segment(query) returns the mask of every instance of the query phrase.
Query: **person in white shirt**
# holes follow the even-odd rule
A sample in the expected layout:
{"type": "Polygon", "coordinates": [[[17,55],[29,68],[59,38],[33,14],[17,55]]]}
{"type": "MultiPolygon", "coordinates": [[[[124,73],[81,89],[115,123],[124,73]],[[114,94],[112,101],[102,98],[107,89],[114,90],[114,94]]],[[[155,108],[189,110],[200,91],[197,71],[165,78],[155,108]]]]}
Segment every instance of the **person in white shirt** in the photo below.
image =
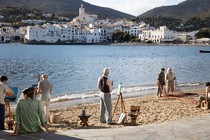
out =
{"type": "Polygon", "coordinates": [[[167,87],[168,95],[170,91],[171,92],[173,96],[174,88],[174,80],[176,80],[176,78],[174,74],[175,73],[173,73],[171,68],[168,68],[166,75],[166,79],[165,77],[167,83],[167,87]]]}

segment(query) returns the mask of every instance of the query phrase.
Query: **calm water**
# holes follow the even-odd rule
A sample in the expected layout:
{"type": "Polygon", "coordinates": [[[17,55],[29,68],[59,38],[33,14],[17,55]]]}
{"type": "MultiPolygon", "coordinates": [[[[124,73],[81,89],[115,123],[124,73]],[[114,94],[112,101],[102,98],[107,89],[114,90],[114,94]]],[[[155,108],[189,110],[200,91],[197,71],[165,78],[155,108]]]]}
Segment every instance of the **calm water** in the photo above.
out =
{"type": "Polygon", "coordinates": [[[20,91],[24,88],[37,83],[37,74],[41,74],[45,73],[49,75],[49,79],[53,85],[53,96],[56,97],[66,95],[72,98],[84,98],[90,96],[97,96],[97,90],[96,85],[98,77],[102,74],[102,70],[105,66],[110,68],[110,78],[114,80],[115,88],[121,82],[122,82],[126,92],[132,92],[142,90],[147,90],[155,88],[156,78],[158,73],[162,67],[166,68],[171,67],[177,78],[177,83],[190,86],[194,84],[210,81],[210,76],[209,72],[210,66],[210,54],[199,54],[197,50],[201,49],[210,50],[210,47],[174,46],[105,46],[89,45],[85,46],[51,45],[31,45],[9,44],[0,44],[0,74],[5,74],[9,77],[8,85],[13,86],[18,86],[20,91]]]}

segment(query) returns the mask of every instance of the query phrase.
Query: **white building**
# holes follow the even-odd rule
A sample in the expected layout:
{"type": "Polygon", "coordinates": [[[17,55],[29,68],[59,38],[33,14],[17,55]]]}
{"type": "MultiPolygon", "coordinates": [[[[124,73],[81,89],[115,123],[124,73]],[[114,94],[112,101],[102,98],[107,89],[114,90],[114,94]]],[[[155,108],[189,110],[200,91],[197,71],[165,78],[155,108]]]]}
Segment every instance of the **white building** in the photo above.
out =
{"type": "Polygon", "coordinates": [[[0,26],[12,26],[12,24],[10,23],[4,22],[0,22],[0,26]]]}
{"type": "Polygon", "coordinates": [[[138,37],[140,32],[140,29],[138,25],[130,25],[132,26],[128,26],[128,28],[123,27],[125,28],[122,30],[126,33],[130,33],[128,34],[132,35],[136,37],[138,37]]]}
{"type": "Polygon", "coordinates": [[[95,23],[90,23],[89,25],[89,29],[94,29],[98,30],[100,38],[100,42],[106,42],[111,40],[112,38],[113,31],[112,26],[110,26],[109,22],[103,21],[95,23]]]}
{"type": "Polygon", "coordinates": [[[51,12],[49,15],[49,13],[47,14],[42,14],[42,16],[44,16],[46,18],[51,18],[52,16],[51,12]]]}
{"type": "Polygon", "coordinates": [[[96,43],[103,42],[103,40],[101,38],[101,30],[94,28],[96,29],[88,29],[90,30],[85,29],[81,29],[69,24],[70,25],[64,24],[66,25],[60,25],[56,24],[52,25],[47,24],[43,26],[28,26],[27,28],[27,32],[25,36],[25,39],[30,42],[34,42],[53,43],[57,43],[61,42],[70,43],[96,43]]]}
{"type": "Polygon", "coordinates": [[[125,33],[127,33],[136,37],[139,37],[139,33],[141,32],[141,28],[140,28],[139,24],[136,23],[131,21],[123,20],[119,20],[121,21],[118,21],[114,23],[113,24],[113,31],[117,31],[117,30],[121,31],[125,33]]]}
{"type": "Polygon", "coordinates": [[[14,35],[9,33],[1,32],[0,33],[0,42],[4,43],[7,42],[12,42],[14,39],[14,35]]]}
{"type": "Polygon", "coordinates": [[[15,37],[16,35],[17,37],[17,34],[14,29],[13,27],[3,27],[1,28],[0,29],[0,42],[5,42],[3,43],[8,42],[13,42],[15,37]]]}
{"type": "Polygon", "coordinates": [[[32,24],[37,25],[42,24],[46,22],[45,20],[33,20],[27,19],[29,20],[22,20],[21,23],[30,24],[32,24]]]}
{"type": "Polygon", "coordinates": [[[166,26],[160,26],[160,28],[155,30],[143,30],[139,37],[142,41],[150,40],[151,41],[154,43],[169,42],[174,41],[176,38],[178,33],[171,30],[168,30],[166,26]]]}
{"type": "Polygon", "coordinates": [[[25,36],[25,40],[26,39],[29,41],[36,41],[41,42],[41,41],[50,43],[54,43],[58,41],[61,37],[60,30],[61,32],[60,28],[59,28],[55,26],[49,25],[45,26],[47,25],[43,26],[35,26],[31,27],[33,26],[28,26],[27,28],[27,32],[25,36]]]}

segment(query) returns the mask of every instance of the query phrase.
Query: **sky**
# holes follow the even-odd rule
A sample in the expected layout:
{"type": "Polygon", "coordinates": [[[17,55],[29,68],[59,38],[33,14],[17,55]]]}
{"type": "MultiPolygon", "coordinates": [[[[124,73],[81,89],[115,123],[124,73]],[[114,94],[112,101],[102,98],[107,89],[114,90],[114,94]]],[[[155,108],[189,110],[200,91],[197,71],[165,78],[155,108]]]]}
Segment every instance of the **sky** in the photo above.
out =
{"type": "Polygon", "coordinates": [[[184,0],[82,0],[89,3],[91,3],[90,4],[98,6],[111,8],[122,12],[136,16],[143,14],[145,12],[157,7],[163,6],[176,5],[181,2],[186,1],[184,0]]]}

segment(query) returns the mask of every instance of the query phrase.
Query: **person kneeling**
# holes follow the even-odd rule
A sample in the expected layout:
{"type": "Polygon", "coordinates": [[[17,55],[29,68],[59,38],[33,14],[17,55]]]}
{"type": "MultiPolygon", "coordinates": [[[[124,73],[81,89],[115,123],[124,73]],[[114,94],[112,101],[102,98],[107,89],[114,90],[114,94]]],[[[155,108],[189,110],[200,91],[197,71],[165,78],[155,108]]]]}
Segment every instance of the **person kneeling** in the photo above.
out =
{"type": "Polygon", "coordinates": [[[200,108],[201,106],[201,104],[203,100],[207,100],[210,101],[210,82],[207,82],[206,85],[206,91],[205,96],[201,95],[200,97],[199,95],[199,104],[195,107],[200,108]]]}

